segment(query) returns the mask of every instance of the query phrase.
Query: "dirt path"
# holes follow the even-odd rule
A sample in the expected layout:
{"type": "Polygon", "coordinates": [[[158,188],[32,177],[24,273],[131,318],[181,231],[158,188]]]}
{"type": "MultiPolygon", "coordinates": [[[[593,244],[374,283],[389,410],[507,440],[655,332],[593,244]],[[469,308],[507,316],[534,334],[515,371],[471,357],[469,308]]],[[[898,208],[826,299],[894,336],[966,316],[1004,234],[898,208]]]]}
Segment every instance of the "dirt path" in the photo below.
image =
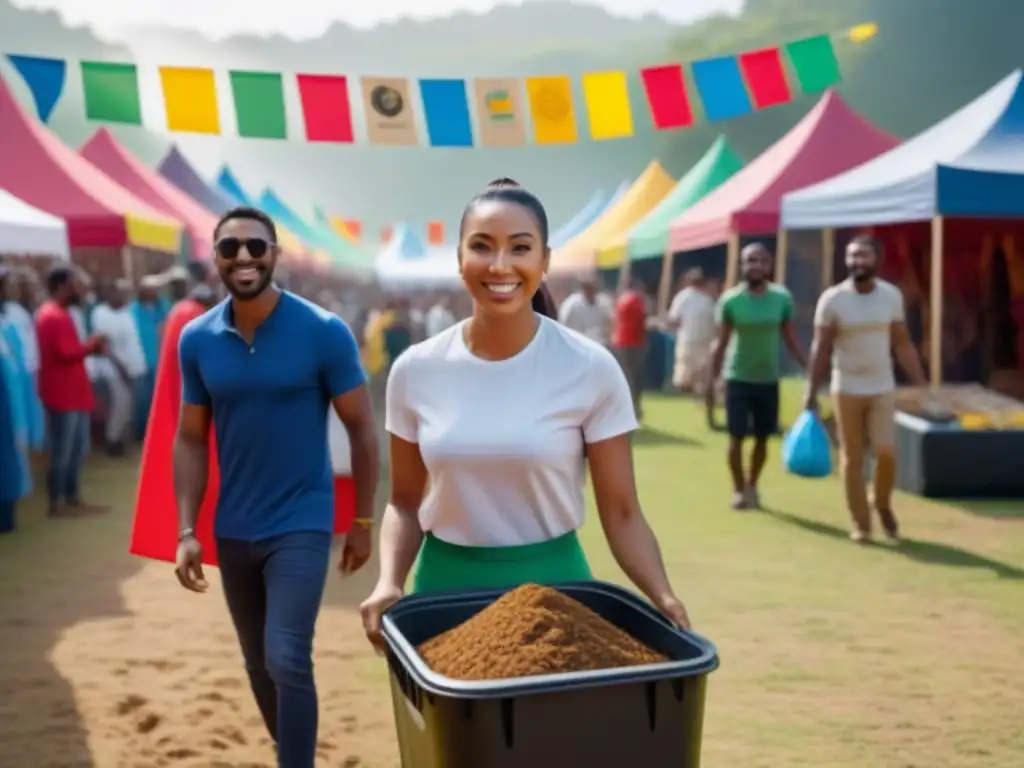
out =
{"type": "MultiPolygon", "coordinates": [[[[25,505],[20,532],[0,543],[0,634],[4,639],[0,663],[0,764],[26,768],[253,768],[274,765],[271,747],[253,701],[215,571],[209,595],[195,596],[182,592],[167,565],[146,562],[126,556],[132,490],[125,467],[97,460],[88,470],[90,498],[113,502],[116,512],[99,520],[57,521],[44,520],[38,501],[25,505]]],[[[321,765],[388,768],[398,765],[385,663],[368,650],[354,606],[368,593],[375,573],[369,572],[344,580],[332,574],[318,631],[315,658],[321,698],[321,765]]]]}

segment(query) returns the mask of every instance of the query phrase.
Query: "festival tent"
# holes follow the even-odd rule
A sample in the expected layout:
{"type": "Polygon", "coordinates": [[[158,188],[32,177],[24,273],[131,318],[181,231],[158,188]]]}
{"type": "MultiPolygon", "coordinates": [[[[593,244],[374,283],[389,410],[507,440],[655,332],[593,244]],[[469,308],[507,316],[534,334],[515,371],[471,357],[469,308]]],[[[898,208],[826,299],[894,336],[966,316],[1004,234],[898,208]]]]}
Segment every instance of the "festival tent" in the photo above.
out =
{"type": "Polygon", "coordinates": [[[0,253],[58,256],[66,259],[69,255],[66,224],[62,220],[30,205],[0,188],[0,253]]]}
{"type": "Polygon", "coordinates": [[[219,216],[236,205],[234,200],[207,184],[183,154],[177,146],[172,146],[166,155],[157,166],[157,171],[165,178],[205,208],[219,216]]]}
{"type": "Polygon", "coordinates": [[[314,206],[314,218],[317,224],[329,228],[340,237],[350,244],[357,245],[360,241],[360,237],[353,231],[345,220],[336,216],[330,216],[319,206],[314,206]]]}
{"type": "Polygon", "coordinates": [[[155,210],[61,142],[50,130],[30,117],[18,103],[0,77],[0,185],[21,200],[66,222],[69,247],[119,248],[132,246],[176,254],[180,245],[181,225],[155,210]]]}
{"type": "MultiPolygon", "coordinates": [[[[329,258],[324,254],[315,255],[311,250],[310,244],[305,243],[284,224],[277,221],[273,215],[267,212],[275,222],[278,240],[281,247],[291,258],[291,263],[300,263],[310,261],[314,264],[320,265],[325,262],[329,263],[329,258]]],[[[228,167],[224,166],[221,170],[215,182],[215,190],[228,199],[233,207],[259,207],[248,195],[240,183],[228,167]]]]}
{"type": "Polygon", "coordinates": [[[601,249],[598,254],[598,267],[609,268],[618,266],[627,260],[634,261],[664,257],[668,248],[669,226],[672,221],[731,177],[743,167],[744,161],[731,147],[724,136],[719,136],[701,158],[683,177],[669,194],[625,235],[601,249]]]}
{"type": "Polygon", "coordinates": [[[657,161],[652,161],[621,198],[583,231],[552,252],[549,270],[553,273],[577,273],[593,271],[596,265],[596,253],[600,244],[627,232],[670,192],[676,182],[657,161]]]}
{"type": "Polygon", "coordinates": [[[457,256],[453,247],[428,247],[422,238],[408,225],[401,224],[396,227],[393,237],[382,250],[375,262],[375,272],[378,280],[385,289],[394,290],[453,287],[460,281],[457,256]]]}
{"type": "Polygon", "coordinates": [[[899,142],[897,138],[877,128],[847,105],[836,92],[829,90],[796,126],[739,172],[670,223],[668,247],[674,252],[689,251],[729,243],[729,283],[735,274],[739,237],[773,234],[778,230],[780,202],[783,195],[836,175],[892,148],[899,142]]]}
{"type": "Polygon", "coordinates": [[[629,189],[630,182],[624,181],[616,189],[610,198],[601,190],[595,191],[588,203],[563,225],[549,236],[549,247],[555,249],[561,246],[585,230],[595,221],[629,189]]]}
{"type": "Polygon", "coordinates": [[[311,224],[303,219],[282,201],[279,196],[270,189],[266,189],[261,195],[258,204],[264,211],[296,233],[304,240],[320,248],[332,257],[332,265],[342,270],[367,271],[372,268],[372,256],[363,252],[343,240],[329,228],[316,223],[311,224]]]}
{"type": "Polygon", "coordinates": [[[1018,70],[953,114],[898,147],[840,175],[785,196],[782,202],[782,225],[788,229],[839,228],[930,220],[934,217],[1024,217],[1024,73],[1018,70]]]}
{"type": "Polygon", "coordinates": [[[183,222],[190,241],[192,255],[197,259],[208,260],[212,258],[212,239],[217,220],[216,216],[135,157],[105,127],[98,130],[82,147],[79,152],[83,157],[159,212],[183,222]]]}

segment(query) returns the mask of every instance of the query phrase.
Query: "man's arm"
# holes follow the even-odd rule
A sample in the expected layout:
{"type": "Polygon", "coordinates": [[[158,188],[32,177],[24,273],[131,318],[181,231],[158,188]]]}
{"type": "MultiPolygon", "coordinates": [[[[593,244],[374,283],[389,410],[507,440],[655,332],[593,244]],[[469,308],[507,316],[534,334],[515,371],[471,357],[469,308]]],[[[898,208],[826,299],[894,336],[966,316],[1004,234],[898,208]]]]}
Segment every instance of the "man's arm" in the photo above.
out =
{"type": "Polygon", "coordinates": [[[919,354],[911,339],[909,332],[904,321],[900,320],[892,323],[890,327],[892,345],[898,363],[910,381],[912,385],[923,387],[928,385],[928,379],[923,368],[919,354]]]}
{"type": "Polygon", "coordinates": [[[819,299],[815,310],[814,321],[814,335],[812,343],[807,386],[804,405],[809,409],[817,409],[817,394],[828,376],[834,346],[838,331],[837,320],[833,306],[832,293],[827,291],[819,299]]]}
{"type": "Polygon", "coordinates": [[[356,519],[364,522],[373,520],[375,496],[379,480],[380,454],[370,395],[365,374],[361,365],[358,346],[352,333],[340,318],[332,317],[325,322],[324,369],[327,389],[331,397],[332,406],[346,429],[351,444],[352,472],[356,495],[356,519]]]}
{"type": "Polygon", "coordinates": [[[173,446],[173,465],[174,485],[179,517],[179,532],[195,529],[200,509],[207,487],[209,460],[209,435],[212,416],[211,401],[200,372],[196,347],[198,339],[187,328],[179,341],[179,361],[182,379],[181,408],[178,429],[173,446]]]}
{"type": "Polygon", "coordinates": [[[808,361],[801,346],[793,323],[787,320],[783,322],[781,329],[783,340],[790,354],[800,367],[806,370],[808,365],[808,361]]]}

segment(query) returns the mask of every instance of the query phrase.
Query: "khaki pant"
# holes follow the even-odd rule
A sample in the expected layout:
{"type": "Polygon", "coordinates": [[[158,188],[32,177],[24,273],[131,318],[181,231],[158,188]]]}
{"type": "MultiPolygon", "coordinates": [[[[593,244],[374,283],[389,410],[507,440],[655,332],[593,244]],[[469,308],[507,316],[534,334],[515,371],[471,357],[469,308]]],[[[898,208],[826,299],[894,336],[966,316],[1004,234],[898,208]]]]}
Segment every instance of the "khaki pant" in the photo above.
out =
{"type": "Polygon", "coordinates": [[[871,530],[871,513],[866,487],[864,468],[868,446],[872,450],[875,459],[874,484],[874,503],[877,510],[889,510],[895,477],[894,419],[895,407],[895,392],[890,392],[879,395],[865,396],[838,393],[834,397],[841,456],[841,468],[849,511],[858,529],[866,532],[871,530]]]}

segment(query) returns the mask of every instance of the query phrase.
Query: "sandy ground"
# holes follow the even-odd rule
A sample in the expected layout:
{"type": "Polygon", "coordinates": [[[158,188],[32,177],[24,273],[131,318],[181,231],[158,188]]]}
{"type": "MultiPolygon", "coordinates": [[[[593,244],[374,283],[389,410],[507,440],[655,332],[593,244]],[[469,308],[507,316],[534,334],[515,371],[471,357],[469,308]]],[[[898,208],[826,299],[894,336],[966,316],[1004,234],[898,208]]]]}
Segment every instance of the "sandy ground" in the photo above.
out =
{"type": "MultiPolygon", "coordinates": [[[[0,622],[0,765],[4,768],[271,768],[276,761],[252,697],[215,569],[210,573],[211,589],[207,595],[190,595],[177,585],[169,565],[138,560],[125,555],[132,488],[125,487],[126,468],[98,461],[90,469],[91,498],[112,501],[116,510],[100,520],[46,521],[36,501],[26,506],[19,539],[8,539],[0,551],[0,622]]],[[[355,607],[371,588],[376,570],[371,562],[363,573],[344,579],[332,572],[318,629],[315,658],[321,702],[320,765],[386,768],[398,765],[385,663],[367,646],[355,607]]]]}

